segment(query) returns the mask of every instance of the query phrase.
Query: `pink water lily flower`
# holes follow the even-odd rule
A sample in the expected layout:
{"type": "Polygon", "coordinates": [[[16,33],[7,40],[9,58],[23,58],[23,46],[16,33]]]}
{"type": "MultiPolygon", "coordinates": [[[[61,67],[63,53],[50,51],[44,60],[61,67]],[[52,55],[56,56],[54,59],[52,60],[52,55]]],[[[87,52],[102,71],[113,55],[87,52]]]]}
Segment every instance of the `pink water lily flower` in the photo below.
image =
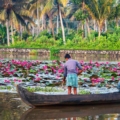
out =
{"type": "Polygon", "coordinates": [[[15,79],[12,81],[17,82],[17,79],[15,79]]]}
{"type": "Polygon", "coordinates": [[[5,83],[10,83],[10,80],[9,79],[5,79],[4,82],[5,83]]]}
{"type": "Polygon", "coordinates": [[[23,80],[18,80],[19,83],[23,82],[21,81],[23,80]]]}
{"type": "Polygon", "coordinates": [[[59,73],[63,73],[65,71],[63,69],[59,69],[58,72],[59,73]]]}
{"type": "Polygon", "coordinates": [[[84,77],[84,81],[87,81],[86,77],[85,79],[84,77]]]}
{"type": "Polygon", "coordinates": [[[41,80],[41,78],[40,77],[36,77],[34,80],[35,82],[36,80],[36,82],[41,80]]]}
{"type": "Polygon", "coordinates": [[[119,68],[120,66],[120,61],[118,64],[119,68]]]}
{"type": "Polygon", "coordinates": [[[97,66],[95,67],[100,67],[100,64],[98,63],[94,64],[97,66]]]}
{"type": "Polygon", "coordinates": [[[84,63],[83,59],[82,61],[81,59],[80,64],[83,65],[84,63]]]}
{"type": "Polygon", "coordinates": [[[60,79],[60,77],[58,76],[56,76],[56,79],[60,79]]]}
{"type": "Polygon", "coordinates": [[[51,61],[54,63],[56,63],[56,60],[53,60],[55,61],[51,61]]]}
{"type": "Polygon", "coordinates": [[[114,76],[112,76],[111,79],[114,80],[115,80],[114,76]]]}
{"type": "Polygon", "coordinates": [[[91,59],[89,63],[92,64],[93,64],[93,63],[91,59]]]}
{"type": "Polygon", "coordinates": [[[107,65],[110,63],[107,61],[106,64],[107,65]]]}
{"type": "Polygon", "coordinates": [[[105,81],[104,80],[104,78],[93,78],[91,79],[93,83],[97,83],[105,81]]]}
{"type": "Polygon", "coordinates": [[[40,74],[36,74],[37,78],[39,75],[40,74]]]}
{"type": "Polygon", "coordinates": [[[46,66],[43,66],[43,70],[47,70],[48,66],[44,65],[46,66]]]}

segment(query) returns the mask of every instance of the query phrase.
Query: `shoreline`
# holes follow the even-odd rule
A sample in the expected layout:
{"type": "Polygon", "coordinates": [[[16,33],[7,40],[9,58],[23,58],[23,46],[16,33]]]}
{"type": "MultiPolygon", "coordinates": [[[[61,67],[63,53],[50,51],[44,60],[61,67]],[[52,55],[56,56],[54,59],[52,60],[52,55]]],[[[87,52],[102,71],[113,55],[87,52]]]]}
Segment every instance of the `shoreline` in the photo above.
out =
{"type": "MultiPolygon", "coordinates": [[[[34,49],[30,48],[32,49],[24,48],[0,48],[0,53],[3,54],[13,54],[14,55],[15,54],[28,55],[32,54],[33,51],[33,54],[37,53],[37,55],[50,55],[51,51],[48,49],[34,49]]],[[[86,55],[87,54],[94,54],[99,55],[97,54],[102,55],[120,55],[120,50],[114,50],[116,51],[112,50],[76,50],[68,49],[70,50],[64,49],[59,49],[59,52],[56,54],[61,55],[62,55],[66,53],[68,53],[72,55],[73,54],[78,54],[76,55],[82,54],[86,55]]]]}

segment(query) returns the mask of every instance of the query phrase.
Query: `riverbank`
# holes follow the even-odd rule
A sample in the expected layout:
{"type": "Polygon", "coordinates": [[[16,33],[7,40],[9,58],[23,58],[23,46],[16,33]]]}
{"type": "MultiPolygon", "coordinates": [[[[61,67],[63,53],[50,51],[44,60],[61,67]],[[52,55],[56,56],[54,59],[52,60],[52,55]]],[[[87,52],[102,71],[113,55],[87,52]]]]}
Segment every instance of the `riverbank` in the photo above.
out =
{"type": "MultiPolygon", "coordinates": [[[[11,54],[15,55],[13,54],[17,55],[15,54],[28,55],[32,54],[43,55],[50,55],[51,51],[52,50],[46,49],[29,49],[25,48],[27,49],[19,48],[0,48],[0,54],[11,54]]],[[[60,56],[61,55],[65,55],[63,54],[68,53],[72,55],[73,54],[79,55],[82,54],[86,55],[87,54],[94,54],[99,55],[97,54],[106,55],[120,55],[120,50],[116,51],[118,50],[114,51],[110,50],[112,51],[109,50],[74,50],[60,49],[54,49],[54,51],[59,50],[57,53],[54,53],[60,56]]]]}

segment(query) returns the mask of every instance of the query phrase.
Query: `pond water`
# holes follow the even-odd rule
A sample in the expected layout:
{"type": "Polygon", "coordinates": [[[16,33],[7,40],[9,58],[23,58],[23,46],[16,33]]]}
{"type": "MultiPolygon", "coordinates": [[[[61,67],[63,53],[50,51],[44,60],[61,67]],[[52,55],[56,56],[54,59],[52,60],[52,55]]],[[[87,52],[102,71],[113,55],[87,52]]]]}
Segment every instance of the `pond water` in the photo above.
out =
{"type": "Polygon", "coordinates": [[[61,106],[48,107],[44,107],[33,109],[23,103],[20,99],[18,95],[14,93],[15,94],[5,93],[0,93],[0,120],[120,120],[120,104],[102,105],[83,106],[73,106],[69,107],[61,106]]]}
{"type": "MultiPolygon", "coordinates": [[[[12,94],[8,93],[0,93],[0,120],[120,120],[120,104],[108,105],[97,105],[87,106],[77,106],[67,107],[63,106],[59,107],[58,106],[46,108],[44,107],[37,109],[32,109],[21,101],[19,97],[16,93],[12,94]]],[[[79,57],[74,55],[73,58],[77,59],[78,60],[91,61],[89,60],[96,61],[120,61],[120,57],[118,56],[102,55],[98,55],[90,54],[92,55],[80,56],[79,57]]],[[[9,55],[0,55],[0,58],[14,59],[31,60],[50,60],[50,56],[34,56],[16,55],[17,56],[9,55]]],[[[63,56],[62,56],[58,59],[63,60],[64,60],[63,56]]]]}
{"type": "MultiPolygon", "coordinates": [[[[72,58],[76,59],[76,60],[91,61],[89,60],[96,61],[120,61],[120,56],[118,55],[103,55],[97,54],[99,55],[93,54],[88,54],[84,55],[82,54],[79,56],[78,56],[74,54],[73,56],[72,54],[72,58]]],[[[64,60],[64,56],[56,57],[58,58],[48,56],[46,55],[37,56],[35,55],[22,55],[16,54],[18,55],[14,55],[10,54],[12,55],[8,54],[0,54],[0,58],[10,59],[14,59],[29,60],[45,60],[58,59],[62,61],[64,60]]]]}

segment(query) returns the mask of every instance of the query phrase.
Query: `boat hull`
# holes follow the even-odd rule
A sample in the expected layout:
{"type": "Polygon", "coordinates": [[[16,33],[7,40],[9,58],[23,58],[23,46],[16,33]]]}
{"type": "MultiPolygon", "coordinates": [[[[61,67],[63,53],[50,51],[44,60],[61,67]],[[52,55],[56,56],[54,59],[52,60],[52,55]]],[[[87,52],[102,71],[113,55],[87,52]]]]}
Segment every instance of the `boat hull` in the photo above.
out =
{"type": "Polygon", "coordinates": [[[17,90],[19,95],[23,101],[24,102],[30,106],[35,107],[43,106],[60,105],[82,105],[95,104],[99,104],[116,103],[120,103],[120,93],[116,92],[115,93],[101,94],[97,94],[81,95],[46,95],[34,93],[30,92],[23,87],[24,85],[25,84],[20,84],[18,85],[17,86],[17,90]]]}

